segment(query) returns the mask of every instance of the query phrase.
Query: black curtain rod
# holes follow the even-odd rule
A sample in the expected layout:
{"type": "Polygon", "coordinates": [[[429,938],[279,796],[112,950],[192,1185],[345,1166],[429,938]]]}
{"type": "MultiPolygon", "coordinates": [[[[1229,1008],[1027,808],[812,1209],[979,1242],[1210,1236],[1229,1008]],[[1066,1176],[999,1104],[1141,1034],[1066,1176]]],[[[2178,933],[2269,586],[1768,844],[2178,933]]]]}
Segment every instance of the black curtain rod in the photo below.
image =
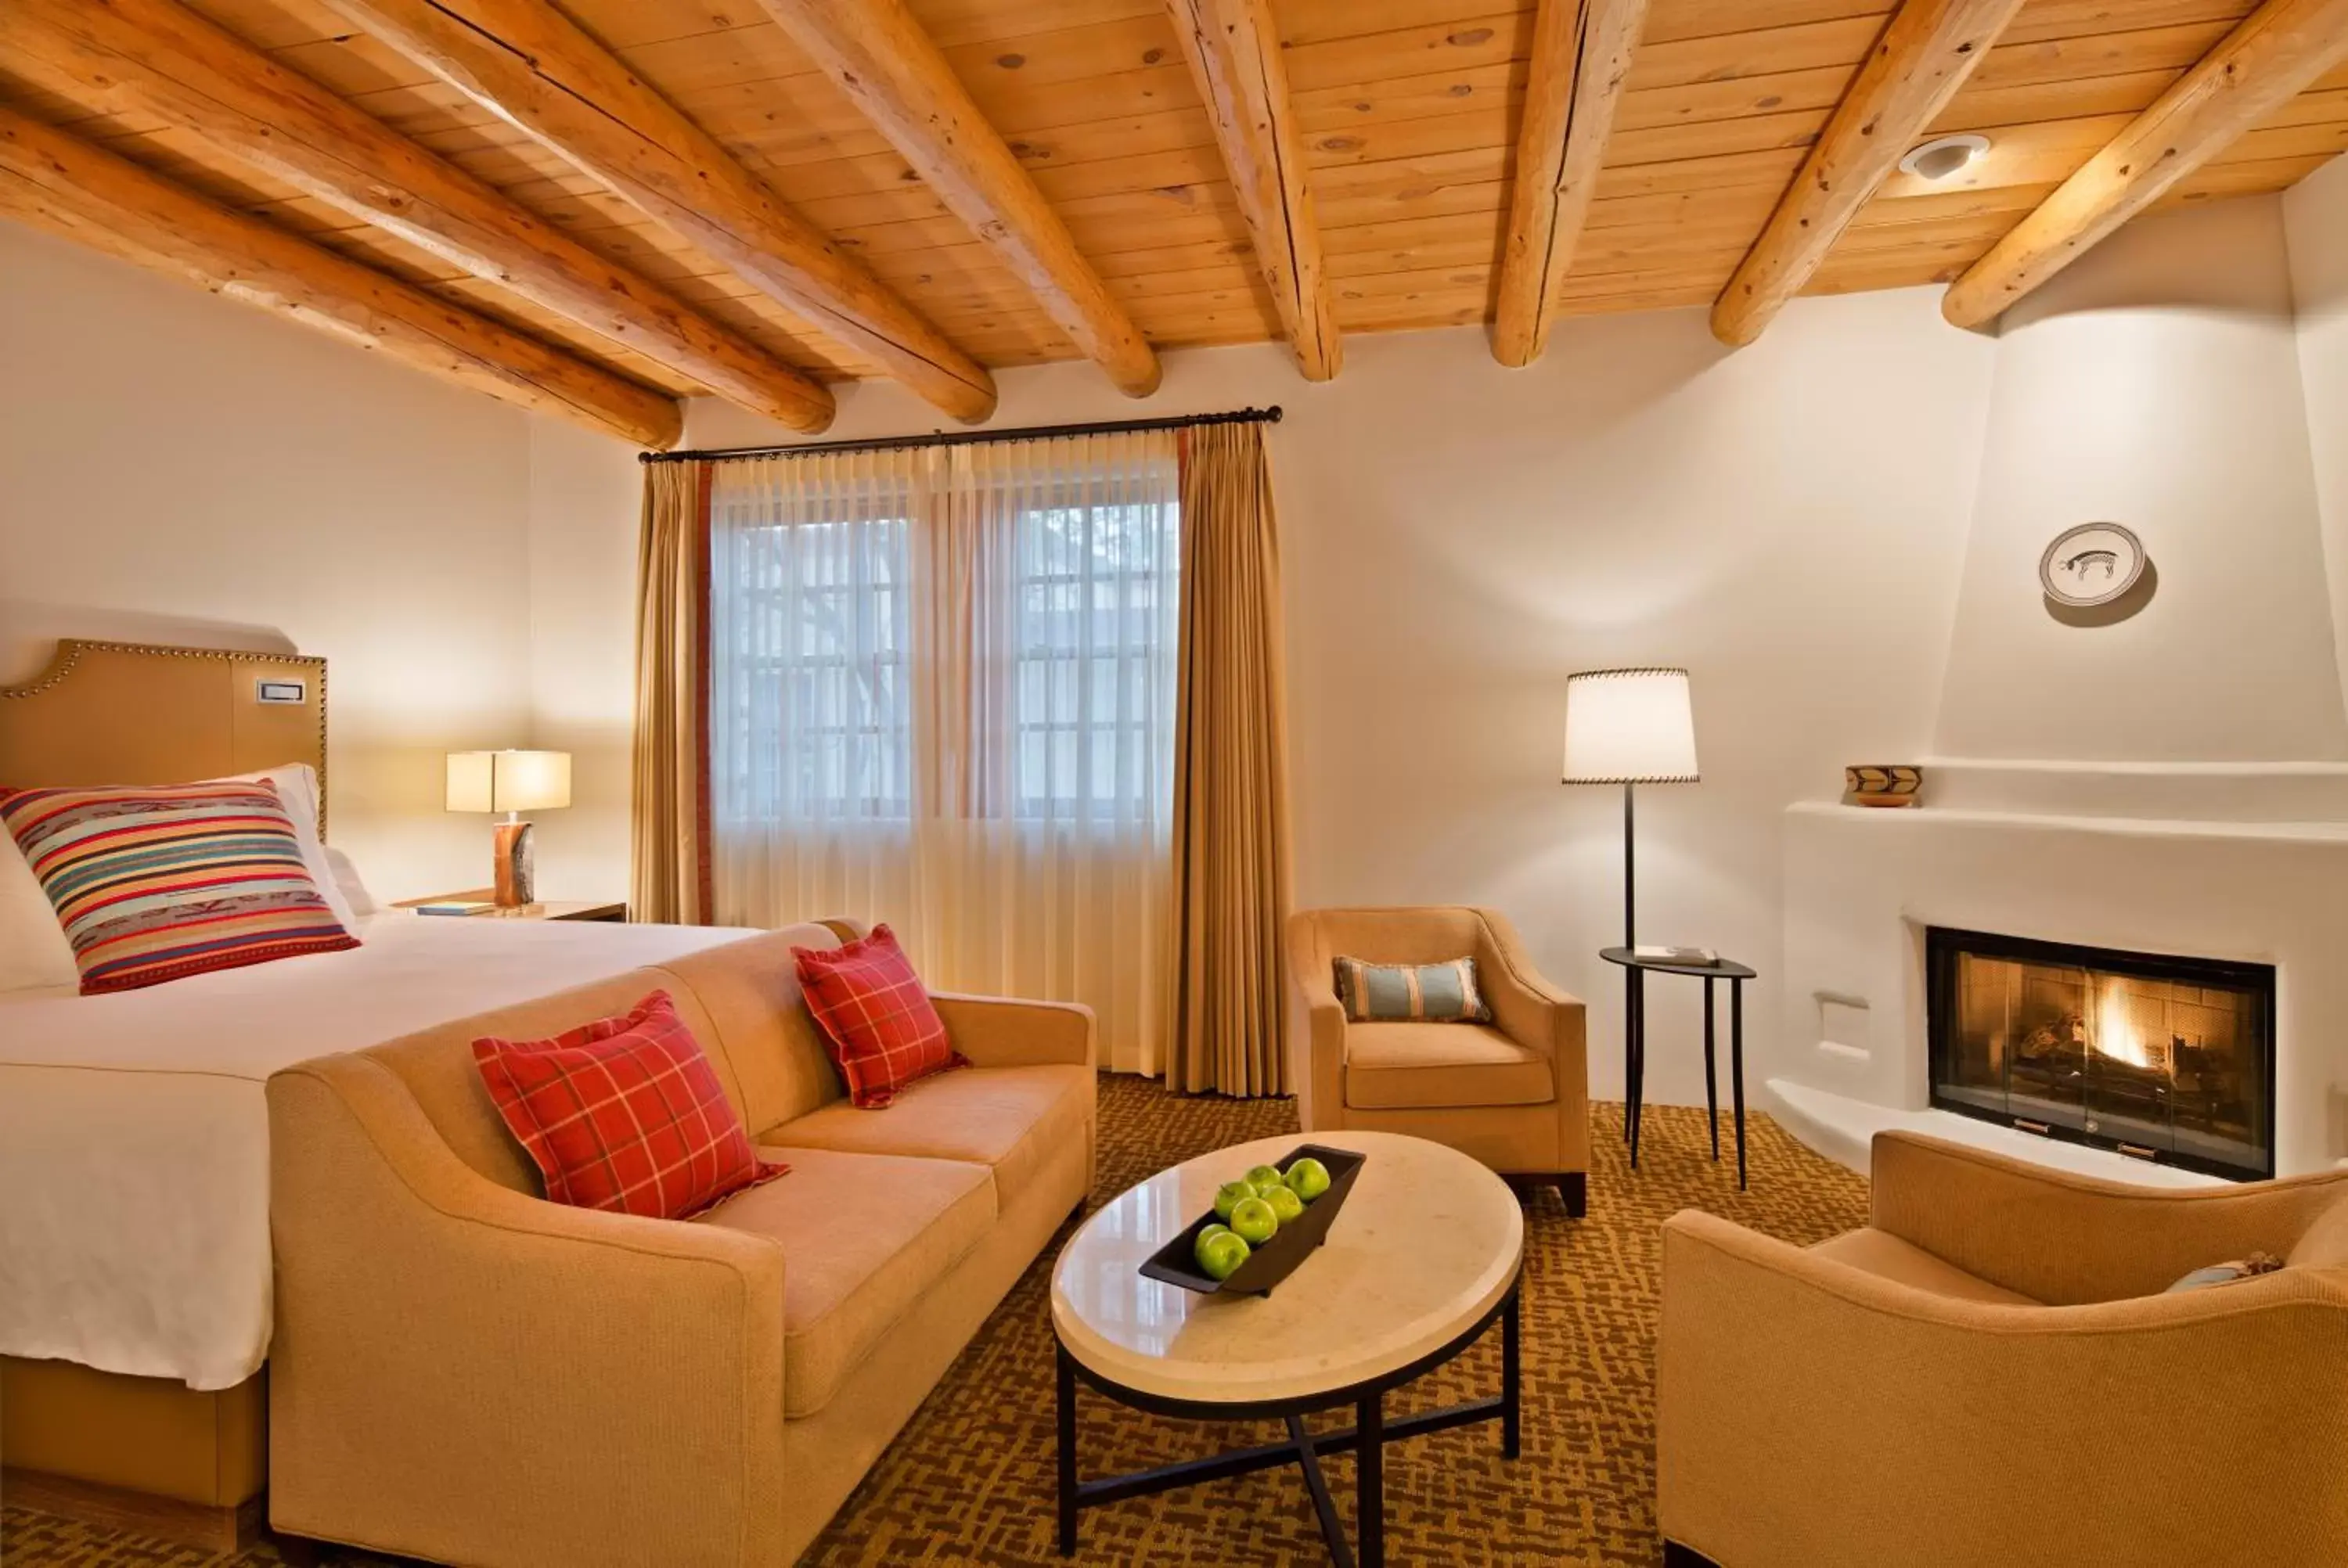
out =
{"type": "Polygon", "coordinates": [[[1163,418],[963,432],[938,432],[919,436],[743,448],[640,453],[639,461],[644,464],[704,460],[719,461],[858,451],[879,451],[932,446],[954,446],[1254,422],[1279,424],[1283,415],[1280,405],[1163,418]]]}

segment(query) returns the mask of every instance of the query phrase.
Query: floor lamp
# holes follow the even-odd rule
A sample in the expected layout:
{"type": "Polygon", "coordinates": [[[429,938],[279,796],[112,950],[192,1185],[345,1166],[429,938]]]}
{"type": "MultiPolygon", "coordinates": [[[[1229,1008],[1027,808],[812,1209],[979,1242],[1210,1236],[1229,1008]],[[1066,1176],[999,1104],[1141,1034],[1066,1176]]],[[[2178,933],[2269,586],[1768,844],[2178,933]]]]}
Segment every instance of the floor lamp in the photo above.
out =
{"type": "Polygon", "coordinates": [[[1635,948],[1634,792],[1639,784],[1697,782],[1699,776],[1687,671],[1669,668],[1632,668],[1583,671],[1568,677],[1567,715],[1562,782],[1574,784],[1619,784],[1623,786],[1624,948],[1635,948]]]}

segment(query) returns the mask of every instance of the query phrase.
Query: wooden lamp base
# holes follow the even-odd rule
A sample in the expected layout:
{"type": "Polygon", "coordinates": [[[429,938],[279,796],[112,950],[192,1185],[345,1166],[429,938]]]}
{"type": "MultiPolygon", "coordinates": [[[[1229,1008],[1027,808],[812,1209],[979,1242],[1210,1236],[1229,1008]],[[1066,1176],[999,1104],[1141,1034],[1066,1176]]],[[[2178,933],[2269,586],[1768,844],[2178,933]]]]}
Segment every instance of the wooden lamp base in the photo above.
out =
{"type": "Polygon", "coordinates": [[[536,902],[531,823],[517,820],[497,825],[495,829],[493,900],[499,909],[523,907],[536,902]]]}

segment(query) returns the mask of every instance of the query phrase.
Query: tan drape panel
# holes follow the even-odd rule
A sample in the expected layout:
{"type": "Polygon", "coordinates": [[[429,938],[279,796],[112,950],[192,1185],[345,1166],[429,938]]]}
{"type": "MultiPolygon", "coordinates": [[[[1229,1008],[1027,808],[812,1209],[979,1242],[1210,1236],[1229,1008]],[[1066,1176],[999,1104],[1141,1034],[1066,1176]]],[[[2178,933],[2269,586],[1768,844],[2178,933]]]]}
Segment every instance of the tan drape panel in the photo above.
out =
{"type": "Polygon", "coordinates": [[[1245,423],[1196,427],[1187,433],[1182,477],[1179,671],[1172,828],[1173,910],[1167,1081],[1180,1091],[1251,1096],[1290,1092],[1283,1050],[1281,939],[1291,900],[1287,748],[1281,588],[1273,500],[1261,425],[1245,423]]]}
{"type": "Polygon", "coordinates": [[[631,918],[650,922],[703,924],[710,919],[707,748],[708,522],[710,465],[700,462],[647,464],[640,538],[635,714],[633,757],[631,918]]]}

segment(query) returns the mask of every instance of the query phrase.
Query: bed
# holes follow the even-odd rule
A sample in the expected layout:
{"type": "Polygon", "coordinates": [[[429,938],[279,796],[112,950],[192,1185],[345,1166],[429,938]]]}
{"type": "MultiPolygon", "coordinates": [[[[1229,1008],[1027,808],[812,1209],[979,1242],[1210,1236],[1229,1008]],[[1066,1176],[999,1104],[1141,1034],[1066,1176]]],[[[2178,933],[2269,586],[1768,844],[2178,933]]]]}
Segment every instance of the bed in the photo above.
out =
{"type": "MultiPolygon", "coordinates": [[[[675,927],[429,919],[395,909],[357,917],[358,948],[195,976],[117,995],[81,997],[72,987],[0,990],[0,1454],[19,1493],[57,1501],[57,1488],[95,1487],[135,1516],[138,1496],[154,1501],[142,1523],[215,1544],[247,1534],[263,1474],[263,1381],[271,1300],[264,1080],[276,1069],[319,1054],[353,1049],[734,939],[743,932],[675,927]]],[[[0,781],[12,786],[182,783],[299,763],[316,770],[323,831],[326,731],[324,661],[283,656],[67,641],[46,672],[20,687],[0,687],[0,781]]]]}

